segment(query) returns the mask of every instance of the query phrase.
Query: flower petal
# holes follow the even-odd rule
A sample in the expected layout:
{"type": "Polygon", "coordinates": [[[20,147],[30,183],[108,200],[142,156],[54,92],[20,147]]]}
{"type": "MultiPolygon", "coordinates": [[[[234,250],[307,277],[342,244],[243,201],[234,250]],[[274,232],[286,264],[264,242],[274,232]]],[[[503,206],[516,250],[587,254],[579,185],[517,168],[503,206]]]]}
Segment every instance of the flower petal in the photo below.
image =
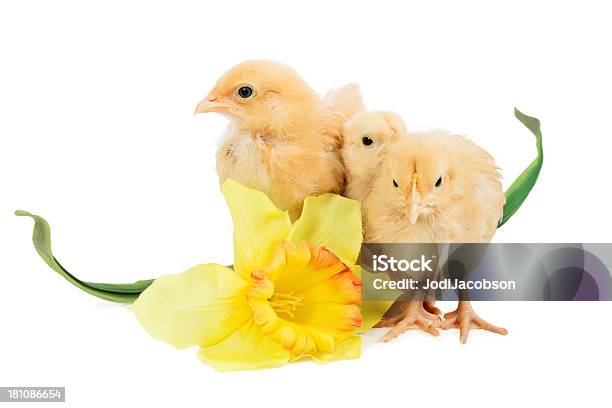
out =
{"type": "Polygon", "coordinates": [[[320,328],[337,339],[343,339],[352,334],[362,325],[362,318],[359,306],[355,304],[346,304],[324,303],[322,304],[310,304],[300,308],[295,311],[291,321],[304,328],[320,328]]]}
{"type": "Polygon", "coordinates": [[[286,241],[281,244],[285,252],[285,266],[271,278],[275,280],[276,291],[284,293],[301,293],[306,291],[314,285],[321,284],[326,284],[331,279],[345,272],[350,272],[347,266],[340,261],[329,249],[315,246],[305,241],[301,241],[296,244],[286,241]]]}
{"type": "Polygon", "coordinates": [[[206,264],[197,266],[181,274],[163,276],[155,280],[139,297],[131,308],[148,333],[153,337],[171,344],[179,348],[214,344],[227,337],[251,317],[252,313],[246,301],[246,292],[250,285],[230,269],[216,264],[206,264]]]}
{"type": "Polygon", "coordinates": [[[283,241],[283,245],[286,249],[286,263],[281,273],[278,274],[275,284],[275,291],[283,293],[299,293],[302,297],[301,301],[304,305],[333,303],[344,304],[358,304],[361,297],[361,280],[328,249],[309,244],[305,241],[301,241],[298,245],[283,241]]]}
{"type": "Polygon", "coordinates": [[[304,293],[303,301],[305,304],[318,303],[329,303],[358,304],[361,299],[361,281],[351,270],[347,269],[330,277],[326,280],[311,285],[304,293]]]}
{"type": "Polygon", "coordinates": [[[368,300],[366,301],[362,301],[360,305],[362,317],[362,322],[361,327],[357,329],[356,333],[359,334],[364,333],[373,328],[382,318],[382,317],[393,303],[393,301],[377,300],[368,300]]]}
{"type": "Polygon", "coordinates": [[[334,352],[325,352],[325,351],[309,353],[308,355],[317,363],[325,363],[337,360],[346,359],[355,359],[360,357],[361,353],[361,336],[351,336],[346,340],[338,344],[334,352]]]}
{"type": "Polygon", "coordinates": [[[233,220],[234,228],[234,270],[244,278],[248,279],[252,271],[259,269],[267,264],[272,254],[273,247],[283,240],[287,239],[291,226],[289,215],[275,207],[271,200],[262,192],[248,188],[228,178],[223,184],[221,190],[225,197],[233,220]]]}
{"type": "MultiPolygon", "coordinates": [[[[366,332],[382,319],[382,317],[393,303],[393,301],[387,300],[363,300],[360,304],[362,319],[361,327],[356,331],[358,334],[366,332]]],[[[355,274],[360,277],[364,274],[372,274],[358,265],[355,265],[352,269],[355,274]]],[[[370,281],[374,278],[370,278],[366,281],[370,281]]]]}
{"type": "Polygon", "coordinates": [[[325,194],[317,197],[309,197],[305,200],[301,217],[293,225],[289,239],[295,243],[305,240],[312,244],[326,247],[345,263],[350,265],[356,262],[362,240],[361,206],[359,202],[333,194],[325,194]]]}
{"type": "Polygon", "coordinates": [[[214,345],[201,348],[198,353],[199,358],[219,371],[242,370],[247,370],[261,368],[275,367],[288,363],[290,356],[290,352],[285,349],[271,338],[266,336],[262,336],[260,327],[255,324],[252,319],[231,335],[222,341],[214,345]]]}

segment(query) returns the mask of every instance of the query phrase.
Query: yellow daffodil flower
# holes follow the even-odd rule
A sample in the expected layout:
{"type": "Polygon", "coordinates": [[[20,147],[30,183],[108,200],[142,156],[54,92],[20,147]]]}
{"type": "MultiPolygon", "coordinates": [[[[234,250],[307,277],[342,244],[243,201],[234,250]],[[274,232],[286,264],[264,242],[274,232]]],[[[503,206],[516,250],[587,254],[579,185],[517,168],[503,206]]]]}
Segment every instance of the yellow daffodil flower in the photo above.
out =
{"type": "Polygon", "coordinates": [[[150,335],[180,348],[199,346],[198,357],[220,371],[272,367],[303,358],[311,358],[319,362],[359,357],[361,348],[360,338],[355,333],[360,326],[369,328],[379,319],[387,304],[366,316],[367,323],[362,325],[362,314],[359,309],[361,281],[355,266],[362,239],[360,204],[355,201],[331,194],[305,199],[302,217],[292,225],[288,214],[276,208],[265,194],[245,187],[229,179],[221,186],[234,222],[234,269],[215,264],[199,265],[181,274],[161,277],[142,293],[131,308],[150,335]]]}

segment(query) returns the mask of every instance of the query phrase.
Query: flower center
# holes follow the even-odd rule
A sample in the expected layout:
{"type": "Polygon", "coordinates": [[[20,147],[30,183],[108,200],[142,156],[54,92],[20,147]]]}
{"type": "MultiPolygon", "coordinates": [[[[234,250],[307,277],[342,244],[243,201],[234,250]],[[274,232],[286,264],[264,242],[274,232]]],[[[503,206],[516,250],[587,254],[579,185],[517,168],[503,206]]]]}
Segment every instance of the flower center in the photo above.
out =
{"type": "Polygon", "coordinates": [[[292,292],[287,294],[283,293],[275,293],[269,300],[269,302],[276,314],[285,314],[291,318],[294,317],[294,312],[301,303],[303,299],[303,295],[294,295],[292,292]]]}

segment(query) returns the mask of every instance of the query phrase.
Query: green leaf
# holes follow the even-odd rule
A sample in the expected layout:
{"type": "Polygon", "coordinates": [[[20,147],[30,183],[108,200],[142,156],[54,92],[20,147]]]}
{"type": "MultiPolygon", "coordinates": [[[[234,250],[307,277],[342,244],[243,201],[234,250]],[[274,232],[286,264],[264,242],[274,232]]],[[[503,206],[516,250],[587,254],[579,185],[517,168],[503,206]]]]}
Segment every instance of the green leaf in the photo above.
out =
{"type": "Polygon", "coordinates": [[[57,260],[52,253],[51,242],[50,227],[46,220],[39,216],[22,210],[17,210],[14,215],[31,217],[35,222],[32,239],[35,248],[41,258],[55,271],[76,287],[94,296],[107,300],[122,303],[133,303],[138,297],[154,280],[143,280],[128,284],[110,284],[81,281],[65,269],[57,260]]]}
{"type": "Polygon", "coordinates": [[[531,117],[524,114],[515,108],[514,112],[517,119],[527,127],[535,136],[538,155],[531,163],[519,176],[512,184],[505,193],[506,197],[506,202],[503,209],[503,215],[498,224],[498,228],[505,224],[521,206],[536,183],[543,164],[543,154],[542,137],[540,129],[540,121],[536,118],[531,117]]]}

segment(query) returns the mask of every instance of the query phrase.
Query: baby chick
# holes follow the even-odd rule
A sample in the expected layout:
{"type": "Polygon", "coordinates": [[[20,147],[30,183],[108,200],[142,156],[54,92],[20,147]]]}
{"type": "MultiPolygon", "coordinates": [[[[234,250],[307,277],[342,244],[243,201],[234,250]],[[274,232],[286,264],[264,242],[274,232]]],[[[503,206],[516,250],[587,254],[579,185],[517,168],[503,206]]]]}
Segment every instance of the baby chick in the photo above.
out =
{"type": "MultiPolygon", "coordinates": [[[[375,180],[379,175],[381,165],[387,153],[393,144],[398,142],[406,137],[406,127],[401,117],[395,113],[382,111],[361,112],[344,124],[344,144],[340,152],[347,172],[347,186],[343,195],[363,203],[371,191],[375,180]]],[[[421,304],[428,318],[439,320],[438,315],[443,314],[435,305],[435,300],[426,300],[421,304]]],[[[401,313],[409,306],[410,302],[398,299],[388,310],[384,317],[393,317],[401,313]]],[[[364,229],[367,225],[365,218],[366,214],[364,211],[364,229]]],[[[433,334],[434,330],[429,330],[433,334]]]]}
{"type": "MultiPolygon", "coordinates": [[[[381,163],[392,146],[405,138],[407,133],[405,125],[400,116],[392,112],[380,111],[361,112],[346,122],[344,129],[344,142],[341,152],[342,158],[347,170],[347,184],[344,196],[363,202],[369,194],[380,169],[381,163]]],[[[421,303],[425,315],[430,319],[437,319],[441,312],[435,305],[435,300],[427,300],[421,303]]],[[[411,303],[399,298],[384,316],[389,317],[395,316],[403,312],[411,303]]],[[[430,333],[436,332],[429,328],[430,333]]]]}
{"type": "MultiPolygon", "coordinates": [[[[406,139],[396,144],[389,151],[371,191],[364,203],[366,242],[394,243],[485,243],[490,241],[496,230],[498,221],[501,217],[505,198],[502,188],[500,175],[493,159],[485,150],[463,137],[436,131],[408,135],[406,139]]],[[[436,335],[438,329],[460,328],[460,342],[465,343],[470,329],[482,329],[505,335],[507,330],[492,325],[476,315],[468,301],[460,300],[456,311],[444,315],[445,321],[439,321],[423,308],[422,302],[412,301],[407,309],[397,317],[383,321],[383,326],[394,326],[382,340],[389,341],[410,328],[417,327],[436,335]]]]}
{"type": "Polygon", "coordinates": [[[339,154],[342,138],[342,129],[347,117],[363,108],[358,86],[352,84],[329,93],[325,99],[320,98],[292,68],[276,62],[261,60],[242,62],[223,74],[209,93],[196,107],[195,113],[216,112],[228,117],[230,122],[225,134],[225,140],[217,153],[217,171],[221,184],[227,177],[266,193],[277,207],[288,211],[293,220],[299,217],[304,199],[309,196],[330,192],[339,193],[343,190],[345,171],[339,154]]]}
{"type": "Polygon", "coordinates": [[[346,122],[343,133],[344,139],[341,155],[347,170],[347,183],[345,195],[350,198],[362,202],[370,192],[375,176],[390,144],[399,140],[406,134],[404,122],[397,114],[391,112],[377,111],[370,111],[358,114],[346,122]]]}

